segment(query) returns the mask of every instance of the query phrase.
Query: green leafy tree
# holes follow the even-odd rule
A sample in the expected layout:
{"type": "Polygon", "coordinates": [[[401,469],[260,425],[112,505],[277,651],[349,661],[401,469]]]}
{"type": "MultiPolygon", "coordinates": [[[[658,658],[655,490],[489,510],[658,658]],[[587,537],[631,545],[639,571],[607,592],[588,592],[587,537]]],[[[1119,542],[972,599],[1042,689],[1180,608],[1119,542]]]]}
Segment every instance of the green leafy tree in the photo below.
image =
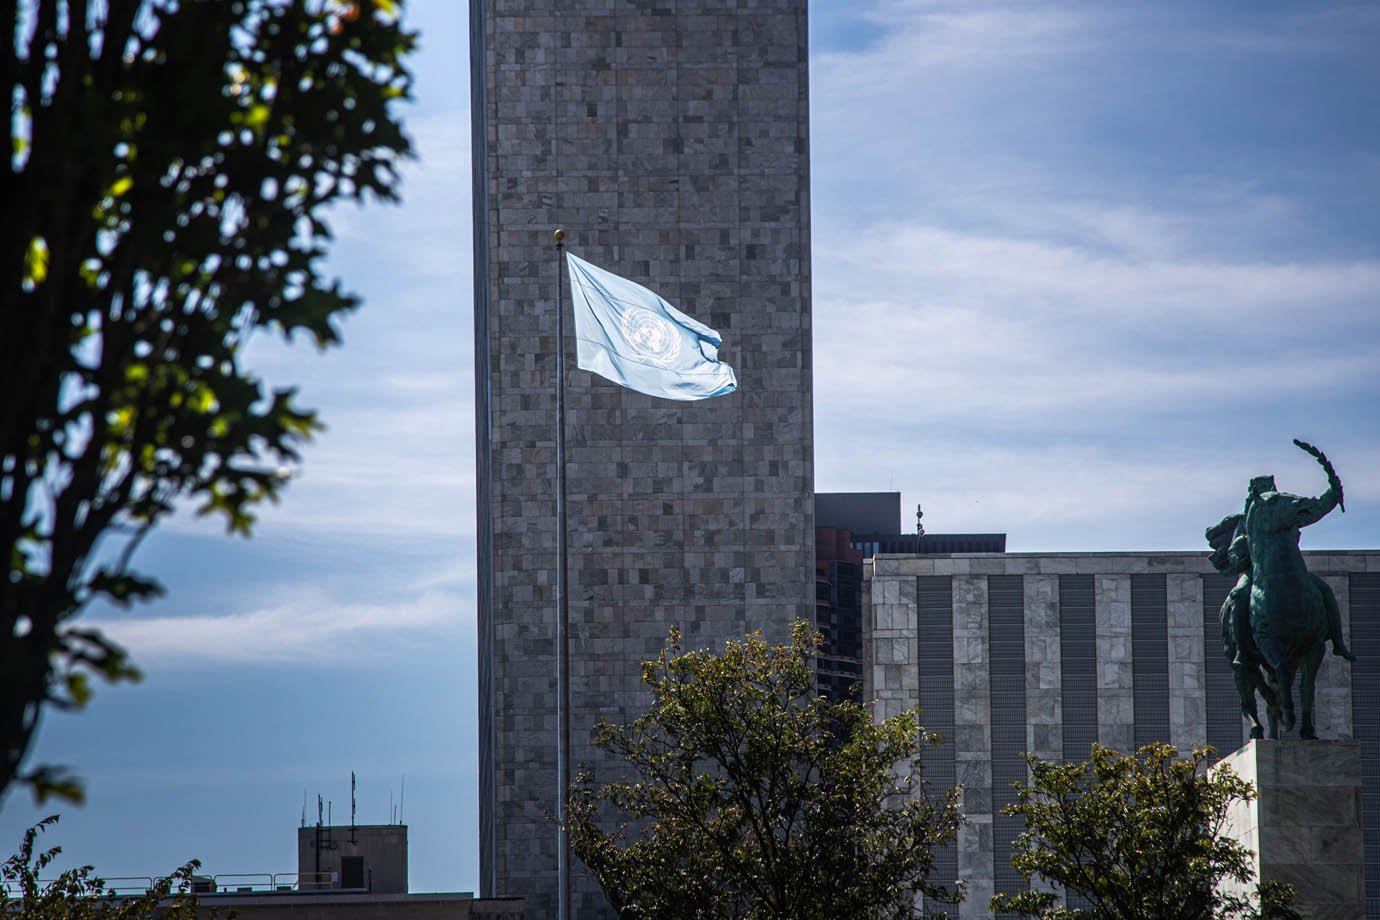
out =
{"type": "Polygon", "coordinates": [[[936,742],[911,712],[875,725],[865,708],[853,702],[835,703],[816,694],[812,664],[820,639],[804,621],[793,624],[791,644],[770,647],[758,633],[725,645],[722,653],[683,650],[681,632],[673,628],[660,658],[643,664],[642,680],[653,696],[649,711],[625,727],[602,722],[594,729],[595,746],[622,758],[637,778],[597,785],[588,770],[577,778],[571,795],[569,829],[572,850],[590,869],[622,918],[749,918],[753,920],[806,920],[810,918],[907,918],[919,916],[918,894],[936,902],[954,902],[961,894],[927,882],[934,848],[953,840],[960,822],[956,789],[926,797],[918,757],[922,746],[936,742]],[[616,829],[601,828],[609,811],[616,829]]]}
{"type": "Polygon", "coordinates": [[[1086,899],[1092,906],[1081,909],[1061,908],[1057,895],[1036,889],[992,897],[993,911],[1054,920],[1205,920],[1209,918],[1298,918],[1290,906],[1293,889],[1275,883],[1262,886],[1253,900],[1238,894],[1252,879],[1251,852],[1223,832],[1231,804],[1255,798],[1253,786],[1227,769],[1208,770],[1212,749],[1197,747],[1185,759],[1168,743],[1144,745],[1134,756],[1094,744],[1089,762],[1062,764],[1027,756],[1031,772],[1030,785],[1018,788],[1018,801],[1003,811],[1024,818],[1027,829],[1014,842],[1012,864],[1028,881],[1038,876],[1086,899]]]}
{"type": "Polygon", "coordinates": [[[405,60],[414,43],[391,0],[18,0],[0,5],[0,80],[12,106],[4,125],[5,168],[0,170],[0,292],[0,550],[8,568],[0,584],[0,795],[16,779],[75,797],[81,788],[53,767],[23,767],[43,707],[79,708],[89,699],[91,675],[117,681],[138,676],[120,647],[72,620],[97,597],[122,605],[158,594],[156,582],[131,570],[130,557],[141,538],[182,499],[247,535],[256,504],[279,497],[283,469],[319,424],[288,387],[272,387],[243,366],[245,344],[259,331],[305,337],[323,349],[339,340],[335,320],[358,303],[321,265],[330,235],[325,212],[336,202],[395,198],[399,161],[411,152],[394,109],[411,91],[405,60]]]}
{"type": "Polygon", "coordinates": [[[157,879],[151,889],[139,896],[116,896],[90,866],[66,870],[52,881],[40,881],[40,876],[62,851],[58,847],[36,852],[38,834],[58,822],[58,816],[50,816],[26,832],[19,850],[0,866],[0,915],[17,920],[198,920],[198,901],[189,891],[192,876],[199,867],[198,861],[190,861],[168,877],[157,879]]]}

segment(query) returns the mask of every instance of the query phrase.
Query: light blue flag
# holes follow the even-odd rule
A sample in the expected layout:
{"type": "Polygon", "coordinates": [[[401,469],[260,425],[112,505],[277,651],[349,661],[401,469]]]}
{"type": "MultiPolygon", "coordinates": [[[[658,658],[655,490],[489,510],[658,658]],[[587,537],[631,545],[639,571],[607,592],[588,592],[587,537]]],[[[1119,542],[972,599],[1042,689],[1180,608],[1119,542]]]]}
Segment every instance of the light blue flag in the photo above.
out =
{"type": "Polygon", "coordinates": [[[674,400],[698,400],[728,394],[737,389],[733,368],[718,360],[719,333],[684,314],[651,290],[567,253],[577,344],[578,366],[640,393],[674,400]]]}

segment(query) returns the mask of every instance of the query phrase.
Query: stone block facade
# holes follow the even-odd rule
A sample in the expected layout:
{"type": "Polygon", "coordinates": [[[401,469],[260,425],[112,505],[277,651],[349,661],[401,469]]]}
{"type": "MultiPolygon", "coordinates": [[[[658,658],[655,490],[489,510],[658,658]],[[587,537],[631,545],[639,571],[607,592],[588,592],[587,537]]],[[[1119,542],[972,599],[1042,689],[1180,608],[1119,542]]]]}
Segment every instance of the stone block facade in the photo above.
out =
{"type": "MultiPolygon", "coordinates": [[[[1092,741],[1125,751],[1161,739],[1184,749],[1205,742],[1227,756],[1248,739],[1229,665],[1222,652],[1217,612],[1232,582],[1213,571],[1204,553],[1059,553],[875,557],[869,564],[864,620],[869,651],[865,693],[880,719],[919,705],[925,726],[949,739],[924,760],[928,779],[963,783],[962,803],[968,821],[953,852],[936,861],[936,880],[964,879],[970,893],[958,912],[960,918],[988,917],[990,894],[1024,883],[1008,868],[1010,841],[1022,828],[999,812],[1011,795],[1010,784],[1027,778],[1020,750],[1057,760],[1085,760],[1092,741]],[[1020,600],[1019,617],[1009,607],[1020,600]]],[[[1363,781],[1357,793],[1366,831],[1353,842],[1364,851],[1365,916],[1380,920],[1380,706],[1380,551],[1304,553],[1309,568],[1333,586],[1341,608],[1344,629],[1358,664],[1327,654],[1316,691],[1315,718],[1321,738],[1357,738],[1363,781]]]]}
{"type": "MultiPolygon", "coordinates": [[[[658,651],[671,624],[684,628],[689,645],[710,646],[755,629],[782,640],[789,622],[812,612],[814,564],[806,8],[802,0],[470,0],[475,249],[481,892],[525,896],[530,916],[554,916],[556,851],[551,814],[555,813],[555,301],[559,272],[551,231],[562,226],[569,251],[653,289],[724,337],[720,354],[738,373],[738,392],[699,403],[671,403],[630,392],[575,368],[573,340],[565,341],[573,761],[608,770],[587,741],[596,718],[626,720],[645,707],[638,664],[658,651]]],[[[580,877],[572,902],[574,916],[595,917],[606,911],[596,887],[580,877]]]]}
{"type": "Polygon", "coordinates": [[[1256,882],[1274,881],[1292,885],[1296,892],[1294,906],[1305,920],[1361,920],[1365,917],[1363,839],[1361,808],[1362,769],[1360,744],[1353,741],[1254,740],[1219,762],[1253,784],[1259,796],[1252,802],[1236,802],[1228,818],[1226,832],[1254,852],[1253,879],[1248,885],[1229,884],[1236,893],[1253,890],[1256,882]]]}

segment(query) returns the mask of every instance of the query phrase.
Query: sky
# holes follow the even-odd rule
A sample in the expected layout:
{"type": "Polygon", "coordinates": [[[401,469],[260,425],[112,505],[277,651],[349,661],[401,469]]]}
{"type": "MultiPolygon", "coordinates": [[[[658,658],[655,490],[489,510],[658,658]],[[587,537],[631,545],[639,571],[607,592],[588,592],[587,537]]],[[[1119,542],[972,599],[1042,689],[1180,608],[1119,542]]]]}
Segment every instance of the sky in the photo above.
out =
{"type": "MultiPolygon", "coordinates": [[[[1371,3],[839,1],[811,4],[811,147],[816,489],[903,492],[904,522],[921,503],[928,532],[1005,531],[1010,551],[1203,549],[1202,529],[1239,507],[1250,476],[1273,472],[1284,490],[1317,495],[1326,483],[1318,466],[1290,443],[1295,436],[1324,448],[1343,478],[1348,506],[1304,532],[1304,548],[1380,548],[1380,56],[1380,8],[1371,3]]],[[[415,102],[404,113],[420,156],[406,171],[402,206],[338,211],[333,266],[367,303],[344,324],[345,347],[326,353],[259,340],[251,362],[273,382],[295,382],[327,422],[280,506],[266,510],[249,542],[191,516],[174,519],[146,543],[136,561],[169,587],[165,598],[127,614],[95,609],[88,618],[127,646],[146,674],[141,684],[101,688],[85,713],[46,717],[35,759],[70,765],[87,781],[87,804],[34,806],[24,792],[10,792],[0,811],[0,845],[12,848],[29,822],[56,809],[64,859],[115,876],[159,875],[196,856],[212,874],[295,870],[295,829],[323,795],[337,823],[348,821],[351,770],[358,775],[358,822],[409,824],[412,891],[468,891],[478,886],[477,825],[473,343],[466,3],[411,0],[408,19],[421,33],[415,102]]]]}

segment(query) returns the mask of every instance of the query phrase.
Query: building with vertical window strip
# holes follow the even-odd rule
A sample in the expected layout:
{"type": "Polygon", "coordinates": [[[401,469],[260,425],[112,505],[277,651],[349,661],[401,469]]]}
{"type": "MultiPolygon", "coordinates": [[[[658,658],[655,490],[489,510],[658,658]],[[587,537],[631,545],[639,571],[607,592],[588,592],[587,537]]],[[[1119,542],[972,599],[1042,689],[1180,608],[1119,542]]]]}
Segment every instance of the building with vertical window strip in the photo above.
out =
{"type": "Polygon", "coordinates": [[[824,639],[815,666],[818,691],[835,701],[860,700],[863,680],[863,657],[862,590],[863,554],[851,545],[850,532],[830,527],[815,527],[816,560],[816,597],[814,626],[824,639]]]}
{"type": "Polygon", "coordinates": [[[824,639],[816,664],[818,690],[836,701],[858,699],[862,688],[865,657],[862,582],[864,561],[880,553],[914,553],[1004,552],[1006,534],[947,534],[901,533],[901,492],[816,493],[814,498],[816,561],[816,605],[814,625],[824,639]]]}
{"type": "MultiPolygon", "coordinates": [[[[995,890],[1014,891],[1025,884],[1009,863],[1012,839],[1022,830],[1021,822],[1000,813],[1014,798],[1013,783],[1026,781],[1022,751],[1053,760],[1086,760],[1092,741],[1125,751],[1152,741],[1167,741],[1183,749],[1204,741],[1226,755],[1247,740],[1231,669],[1222,652],[1218,612],[1233,581],[1212,570],[1205,553],[1002,554],[878,556],[865,565],[864,618],[870,651],[865,692],[880,719],[920,705],[926,728],[942,733],[945,744],[924,754],[925,778],[939,788],[962,783],[966,824],[956,843],[936,859],[934,880],[964,879],[969,891],[958,917],[989,917],[988,900],[995,890]]],[[[1355,667],[1328,652],[1316,686],[1315,721],[1322,738],[1356,738],[1363,747],[1364,882],[1368,919],[1380,920],[1380,550],[1304,553],[1309,569],[1326,580],[1336,593],[1350,646],[1359,659],[1355,667]]]]}

